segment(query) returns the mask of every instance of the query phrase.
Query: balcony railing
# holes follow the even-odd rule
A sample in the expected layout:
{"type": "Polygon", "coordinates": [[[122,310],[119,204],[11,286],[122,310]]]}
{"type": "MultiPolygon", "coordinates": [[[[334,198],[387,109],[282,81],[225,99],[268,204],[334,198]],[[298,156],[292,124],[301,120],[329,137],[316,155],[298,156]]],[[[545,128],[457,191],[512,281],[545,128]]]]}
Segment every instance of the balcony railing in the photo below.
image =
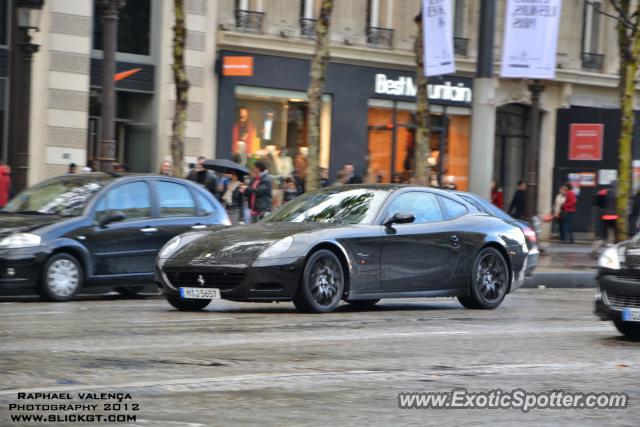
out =
{"type": "Polygon", "coordinates": [[[453,38],[454,44],[454,51],[455,55],[464,56],[464,57],[468,56],[468,45],[469,39],[465,38],[455,37],[453,38]]]}
{"type": "Polygon", "coordinates": [[[262,12],[235,9],[235,27],[242,31],[251,32],[262,33],[263,23],[265,14],[262,12]]]}
{"type": "Polygon", "coordinates": [[[604,55],[600,54],[582,52],[582,68],[589,70],[596,71],[601,71],[603,67],[604,59],[604,55]]]}
{"type": "Polygon", "coordinates": [[[311,38],[315,37],[316,33],[315,29],[317,20],[310,18],[300,18],[300,32],[301,36],[311,38]]]}
{"type": "Polygon", "coordinates": [[[393,37],[394,31],[393,29],[373,27],[367,27],[366,30],[367,44],[375,47],[388,48],[393,48],[393,37]]]}

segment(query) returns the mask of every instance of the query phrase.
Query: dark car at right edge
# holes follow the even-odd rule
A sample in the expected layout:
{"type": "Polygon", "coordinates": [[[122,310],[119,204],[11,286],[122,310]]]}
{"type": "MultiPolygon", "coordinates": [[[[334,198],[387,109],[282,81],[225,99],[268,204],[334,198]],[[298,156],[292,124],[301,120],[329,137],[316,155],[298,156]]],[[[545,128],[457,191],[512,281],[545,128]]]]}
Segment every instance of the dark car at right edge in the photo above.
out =
{"type": "Polygon", "coordinates": [[[610,247],[603,252],[598,261],[598,289],[595,300],[595,312],[601,320],[612,321],[617,329],[626,336],[635,339],[640,339],[640,233],[633,238],[610,247]]]}

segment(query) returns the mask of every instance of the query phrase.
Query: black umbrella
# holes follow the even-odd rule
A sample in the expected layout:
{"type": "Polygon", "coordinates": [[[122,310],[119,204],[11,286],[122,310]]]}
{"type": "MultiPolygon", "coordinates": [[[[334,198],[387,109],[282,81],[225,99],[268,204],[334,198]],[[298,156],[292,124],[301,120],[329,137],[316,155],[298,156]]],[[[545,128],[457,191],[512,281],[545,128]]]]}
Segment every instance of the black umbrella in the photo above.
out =
{"type": "Polygon", "coordinates": [[[228,173],[236,173],[239,175],[244,175],[249,174],[249,170],[245,167],[237,163],[230,160],[224,159],[211,159],[203,162],[203,168],[210,169],[223,174],[228,173]]]}

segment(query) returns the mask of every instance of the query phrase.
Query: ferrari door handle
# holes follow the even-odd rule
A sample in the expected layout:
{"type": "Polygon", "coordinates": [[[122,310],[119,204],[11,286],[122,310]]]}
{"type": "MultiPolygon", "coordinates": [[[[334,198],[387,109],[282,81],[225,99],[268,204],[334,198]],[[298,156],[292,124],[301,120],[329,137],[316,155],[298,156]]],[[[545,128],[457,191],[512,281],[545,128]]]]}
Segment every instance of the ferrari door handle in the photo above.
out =
{"type": "Polygon", "coordinates": [[[452,246],[457,246],[460,244],[460,240],[459,236],[454,234],[450,238],[450,242],[452,246]]]}
{"type": "Polygon", "coordinates": [[[206,228],[208,226],[200,224],[196,224],[196,225],[191,226],[191,229],[196,230],[201,230],[206,228]]]}
{"type": "Polygon", "coordinates": [[[140,229],[141,232],[146,233],[153,233],[158,231],[158,229],[154,227],[147,227],[140,229]]]}

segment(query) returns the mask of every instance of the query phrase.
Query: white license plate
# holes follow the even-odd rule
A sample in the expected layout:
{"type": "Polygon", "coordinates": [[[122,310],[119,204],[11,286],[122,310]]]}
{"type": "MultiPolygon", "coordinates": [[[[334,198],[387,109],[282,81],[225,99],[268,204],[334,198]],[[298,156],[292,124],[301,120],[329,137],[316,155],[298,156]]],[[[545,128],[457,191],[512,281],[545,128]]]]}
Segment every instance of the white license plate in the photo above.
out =
{"type": "Polygon", "coordinates": [[[218,288],[198,288],[180,287],[179,290],[181,298],[186,299],[208,299],[217,300],[221,299],[220,292],[218,288]]]}
{"type": "Polygon", "coordinates": [[[640,322],[640,309],[624,308],[623,307],[622,314],[622,319],[623,321],[627,321],[640,322]]]}

